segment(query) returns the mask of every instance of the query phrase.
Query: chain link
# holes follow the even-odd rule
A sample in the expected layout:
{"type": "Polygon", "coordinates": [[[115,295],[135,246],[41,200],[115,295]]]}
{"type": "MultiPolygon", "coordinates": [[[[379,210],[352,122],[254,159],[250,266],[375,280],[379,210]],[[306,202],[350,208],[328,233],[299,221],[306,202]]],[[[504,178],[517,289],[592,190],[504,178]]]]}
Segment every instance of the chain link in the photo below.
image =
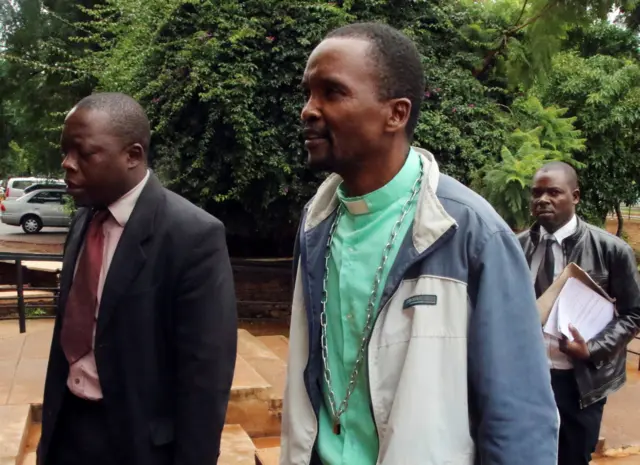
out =
{"type": "Polygon", "coordinates": [[[323,284],[322,305],[320,317],[321,325],[321,345],[324,370],[324,378],[327,386],[328,398],[334,423],[334,433],[339,434],[340,430],[340,417],[347,409],[350,397],[354,392],[359,372],[362,366],[371,333],[376,302],[382,279],[382,275],[392,247],[397,237],[400,227],[408,213],[411,204],[419,192],[423,175],[423,162],[420,156],[420,173],[413,185],[411,195],[402,208],[400,216],[392,228],[390,237],[383,251],[381,261],[376,270],[366,311],[366,319],[356,360],[347,387],[345,397],[337,408],[332,382],[332,377],[328,359],[327,324],[327,317],[326,306],[328,299],[328,286],[329,264],[331,256],[331,248],[335,231],[344,211],[344,206],[340,204],[328,236],[325,253],[325,266],[323,284]]]}

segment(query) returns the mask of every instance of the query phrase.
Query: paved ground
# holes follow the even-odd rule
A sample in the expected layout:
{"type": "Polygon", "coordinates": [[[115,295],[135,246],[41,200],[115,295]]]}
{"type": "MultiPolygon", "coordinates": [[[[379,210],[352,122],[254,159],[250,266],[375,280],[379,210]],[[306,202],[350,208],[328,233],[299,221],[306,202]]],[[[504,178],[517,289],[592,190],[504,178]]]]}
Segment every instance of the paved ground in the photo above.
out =
{"type": "Polygon", "coordinates": [[[56,244],[63,243],[67,232],[67,228],[43,228],[41,232],[36,234],[25,234],[21,227],[8,225],[0,222],[0,241],[15,242],[23,242],[37,244],[56,244]]]}
{"type": "MultiPolygon", "coordinates": [[[[23,335],[19,334],[17,321],[0,321],[0,405],[10,405],[41,402],[53,321],[49,320],[27,320],[27,333],[23,335]]],[[[630,356],[628,367],[628,381],[624,388],[609,398],[605,411],[601,434],[606,440],[605,446],[609,454],[620,456],[612,462],[607,459],[599,459],[593,464],[606,465],[613,463],[619,465],[640,465],[640,456],[623,458],[631,452],[640,453],[640,448],[623,450],[629,446],[640,446],[640,429],[637,422],[640,417],[640,375],[637,356],[630,356]]],[[[268,334],[281,334],[285,328],[278,326],[261,328],[260,325],[252,325],[246,328],[252,332],[268,334]]]]}
{"type": "Polygon", "coordinates": [[[44,228],[39,234],[27,234],[23,232],[21,228],[0,223],[0,252],[14,252],[56,254],[62,253],[62,249],[66,236],[67,230],[64,228],[44,228]]]}
{"type": "MultiPolygon", "coordinates": [[[[638,371],[638,357],[630,354],[628,358],[627,373],[627,383],[621,390],[609,397],[605,407],[603,423],[600,436],[605,438],[606,442],[605,446],[607,449],[631,446],[640,446],[640,419],[640,371],[638,371]]],[[[632,344],[636,349],[640,348],[640,340],[635,340],[632,344]]]]}

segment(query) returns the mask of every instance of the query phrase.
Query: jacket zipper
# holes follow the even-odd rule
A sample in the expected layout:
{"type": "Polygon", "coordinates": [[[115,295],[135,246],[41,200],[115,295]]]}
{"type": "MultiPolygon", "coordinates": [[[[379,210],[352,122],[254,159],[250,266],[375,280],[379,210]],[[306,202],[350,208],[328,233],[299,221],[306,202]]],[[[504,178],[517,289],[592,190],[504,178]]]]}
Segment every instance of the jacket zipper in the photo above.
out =
{"type": "Polygon", "coordinates": [[[375,315],[369,340],[367,343],[366,373],[367,379],[367,386],[369,393],[369,405],[378,438],[380,441],[379,431],[373,407],[372,396],[372,392],[370,380],[369,353],[369,344],[379,316],[384,308],[392,301],[398,290],[400,285],[403,281],[404,275],[407,271],[412,266],[425,258],[439,247],[433,248],[438,242],[442,242],[450,236],[457,227],[456,225],[453,225],[437,239],[435,243],[420,254],[403,268],[400,274],[401,277],[396,284],[388,299],[375,315]]]}

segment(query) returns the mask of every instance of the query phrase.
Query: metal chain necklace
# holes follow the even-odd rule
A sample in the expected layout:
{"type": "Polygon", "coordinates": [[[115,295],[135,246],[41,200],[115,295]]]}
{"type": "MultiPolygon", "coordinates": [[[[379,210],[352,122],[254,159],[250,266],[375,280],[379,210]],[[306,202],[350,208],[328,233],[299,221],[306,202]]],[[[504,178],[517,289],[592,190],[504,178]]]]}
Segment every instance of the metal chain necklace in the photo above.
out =
{"type": "Polygon", "coordinates": [[[329,264],[331,256],[331,248],[334,234],[338,224],[344,212],[344,206],[340,204],[333,223],[330,230],[326,246],[325,257],[325,265],[320,319],[321,323],[321,345],[324,370],[324,378],[326,383],[333,422],[333,433],[339,435],[341,430],[340,417],[347,409],[349,400],[355,389],[357,378],[363,362],[371,333],[374,313],[383,273],[389,254],[398,234],[400,227],[420,189],[423,173],[423,164],[420,156],[420,173],[413,185],[411,195],[402,207],[401,214],[392,229],[389,239],[384,248],[380,264],[376,270],[366,310],[366,320],[356,360],[350,377],[345,396],[339,407],[336,407],[335,395],[332,385],[332,378],[328,360],[327,335],[327,319],[326,306],[328,299],[328,286],[329,264]]]}

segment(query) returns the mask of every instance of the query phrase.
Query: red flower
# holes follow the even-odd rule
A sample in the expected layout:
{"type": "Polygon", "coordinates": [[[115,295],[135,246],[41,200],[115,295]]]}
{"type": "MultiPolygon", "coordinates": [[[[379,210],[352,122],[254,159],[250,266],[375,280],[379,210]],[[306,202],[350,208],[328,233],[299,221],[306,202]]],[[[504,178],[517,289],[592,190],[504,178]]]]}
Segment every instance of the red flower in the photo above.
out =
{"type": "Polygon", "coordinates": [[[267,41],[272,42],[276,41],[275,40],[275,37],[273,36],[268,36],[266,37],[267,41]]]}

